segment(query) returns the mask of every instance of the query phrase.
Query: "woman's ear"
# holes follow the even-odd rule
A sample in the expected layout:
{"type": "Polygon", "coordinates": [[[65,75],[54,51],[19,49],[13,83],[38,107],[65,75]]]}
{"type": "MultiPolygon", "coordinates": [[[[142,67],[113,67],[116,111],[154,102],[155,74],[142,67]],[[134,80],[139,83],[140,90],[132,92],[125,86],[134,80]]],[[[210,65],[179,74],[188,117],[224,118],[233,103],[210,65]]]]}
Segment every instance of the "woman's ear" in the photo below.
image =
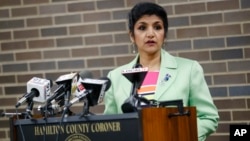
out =
{"type": "Polygon", "coordinates": [[[129,32],[130,39],[133,44],[134,42],[134,36],[132,32],[129,32]]]}

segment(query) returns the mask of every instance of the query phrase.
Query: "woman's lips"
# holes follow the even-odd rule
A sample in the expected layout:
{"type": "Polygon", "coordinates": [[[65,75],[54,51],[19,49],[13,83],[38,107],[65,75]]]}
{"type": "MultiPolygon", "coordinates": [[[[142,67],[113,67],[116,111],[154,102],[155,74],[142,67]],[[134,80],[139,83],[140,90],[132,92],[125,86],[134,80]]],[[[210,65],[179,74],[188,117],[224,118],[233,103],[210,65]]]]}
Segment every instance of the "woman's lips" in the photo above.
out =
{"type": "Polygon", "coordinates": [[[157,43],[154,41],[147,41],[146,44],[150,46],[155,45],[157,43]]]}

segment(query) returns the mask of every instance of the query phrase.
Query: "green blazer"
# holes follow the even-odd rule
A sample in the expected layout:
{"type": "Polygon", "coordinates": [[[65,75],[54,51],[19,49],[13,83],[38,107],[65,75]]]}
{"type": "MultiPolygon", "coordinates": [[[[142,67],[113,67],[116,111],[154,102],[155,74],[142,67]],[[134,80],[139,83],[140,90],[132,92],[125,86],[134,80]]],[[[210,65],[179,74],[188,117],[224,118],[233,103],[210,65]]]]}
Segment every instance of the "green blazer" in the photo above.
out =
{"type": "MultiPolygon", "coordinates": [[[[164,50],[161,50],[161,62],[160,71],[159,75],[155,94],[154,99],[158,101],[166,101],[171,100],[182,99],[184,106],[195,106],[197,111],[197,124],[199,141],[205,140],[206,137],[215,131],[218,125],[218,120],[219,118],[217,109],[214,104],[204,77],[203,69],[197,61],[172,56],[164,50]],[[168,80],[164,80],[166,75],[170,76],[168,80]]],[[[126,69],[131,69],[136,63],[138,59],[138,55],[134,60],[127,64],[119,67],[113,70],[108,73],[108,77],[111,81],[111,87],[106,91],[104,100],[105,106],[104,114],[122,114],[121,106],[124,102],[130,95],[132,84],[129,80],[122,75],[121,72],[126,69]]]]}

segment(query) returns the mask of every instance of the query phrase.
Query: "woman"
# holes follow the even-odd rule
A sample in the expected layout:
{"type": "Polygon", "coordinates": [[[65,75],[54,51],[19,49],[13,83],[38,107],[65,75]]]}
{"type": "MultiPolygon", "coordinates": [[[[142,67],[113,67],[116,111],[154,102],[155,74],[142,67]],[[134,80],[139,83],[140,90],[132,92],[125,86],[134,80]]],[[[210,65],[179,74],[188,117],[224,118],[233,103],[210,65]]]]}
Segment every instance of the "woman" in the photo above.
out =
{"type": "Polygon", "coordinates": [[[137,47],[138,53],[134,60],[127,64],[119,67],[109,72],[108,76],[112,83],[112,85],[105,95],[105,109],[104,114],[116,114],[123,113],[121,107],[126,99],[130,96],[130,88],[132,84],[128,79],[123,76],[121,72],[124,70],[133,68],[136,64],[140,64],[144,68],[148,68],[148,72],[140,88],[136,93],[147,100],[166,101],[179,99],[183,99],[183,106],[195,106],[197,111],[198,137],[200,141],[205,140],[206,137],[215,131],[218,125],[218,118],[219,118],[217,109],[212,100],[208,87],[204,78],[203,70],[197,61],[173,56],[162,49],[168,30],[168,25],[167,14],[163,8],[156,4],[147,2],[142,3],[139,3],[133,7],[129,14],[129,33],[132,44],[137,47]]]}

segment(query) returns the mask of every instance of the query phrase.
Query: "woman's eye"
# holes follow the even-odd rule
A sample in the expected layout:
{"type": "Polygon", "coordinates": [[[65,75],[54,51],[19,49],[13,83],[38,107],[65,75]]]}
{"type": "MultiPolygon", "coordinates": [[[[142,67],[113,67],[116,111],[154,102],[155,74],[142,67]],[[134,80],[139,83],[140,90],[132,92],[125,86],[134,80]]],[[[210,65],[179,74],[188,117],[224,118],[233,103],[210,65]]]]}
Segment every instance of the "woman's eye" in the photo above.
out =
{"type": "Polygon", "coordinates": [[[157,30],[161,30],[162,28],[162,26],[155,26],[156,31],[157,30]]]}
{"type": "Polygon", "coordinates": [[[141,30],[145,30],[147,28],[144,26],[139,26],[138,29],[141,30]]]}

